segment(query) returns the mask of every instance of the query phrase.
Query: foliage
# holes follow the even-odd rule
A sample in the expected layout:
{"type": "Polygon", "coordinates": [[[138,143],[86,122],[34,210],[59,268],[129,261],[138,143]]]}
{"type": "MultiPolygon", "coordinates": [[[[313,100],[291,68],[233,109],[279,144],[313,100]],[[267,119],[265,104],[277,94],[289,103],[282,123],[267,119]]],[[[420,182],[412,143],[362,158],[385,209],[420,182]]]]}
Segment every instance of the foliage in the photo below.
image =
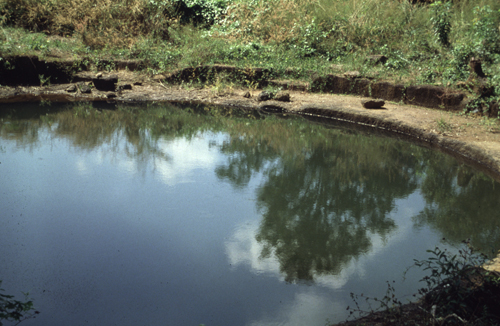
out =
{"type": "Polygon", "coordinates": [[[291,0],[101,0],[97,6],[97,0],[0,0],[0,51],[2,55],[25,53],[53,57],[86,57],[92,62],[108,57],[143,60],[150,73],[159,73],[188,66],[222,63],[243,67],[255,66],[273,68],[277,75],[282,75],[291,68],[299,72],[294,78],[310,79],[310,70],[322,74],[331,73],[329,67],[332,62],[343,65],[339,72],[355,70],[374,78],[401,81],[405,83],[429,83],[441,85],[452,85],[469,78],[469,61],[473,56],[483,61],[483,69],[499,95],[500,31],[500,2],[493,0],[435,1],[431,3],[412,4],[413,1],[379,0],[321,0],[315,1],[291,0]],[[386,64],[375,66],[366,62],[366,55],[383,54],[388,58],[386,64]]]}
{"type": "Polygon", "coordinates": [[[351,316],[359,314],[363,315],[368,313],[370,314],[374,314],[380,311],[384,311],[385,318],[397,325],[404,324],[408,318],[403,313],[404,304],[396,297],[394,285],[394,280],[392,283],[387,280],[387,288],[386,293],[383,298],[379,299],[380,298],[365,296],[364,294],[358,295],[350,293],[351,298],[354,303],[354,307],[347,307],[351,316]],[[364,299],[370,309],[367,311],[363,308],[360,307],[359,299],[364,299]],[[376,304],[377,306],[373,308],[372,304],[376,304]]]}
{"type": "Polygon", "coordinates": [[[222,20],[226,13],[227,7],[230,1],[228,0],[172,0],[176,5],[178,15],[184,23],[191,22],[197,25],[201,25],[205,27],[208,27],[222,20]]]}
{"type": "Polygon", "coordinates": [[[452,125],[448,122],[442,117],[435,122],[437,122],[438,130],[442,133],[448,132],[452,130],[453,129],[452,125]]]}
{"type": "Polygon", "coordinates": [[[28,300],[28,295],[26,292],[24,301],[15,300],[13,295],[9,295],[1,293],[1,292],[5,291],[1,287],[2,280],[0,280],[0,326],[3,325],[2,321],[13,322],[18,322],[16,325],[20,322],[27,319],[32,318],[40,312],[34,311],[33,302],[30,300],[28,300]]]}
{"type": "Polygon", "coordinates": [[[173,19],[174,11],[171,0],[134,0],[126,1],[102,0],[97,6],[95,0],[86,0],[82,1],[72,0],[63,1],[55,0],[1,0],[0,5],[0,17],[4,24],[20,27],[37,32],[41,31],[48,34],[63,35],[78,35],[86,45],[92,48],[117,47],[129,47],[141,36],[148,35],[166,40],[168,39],[168,27],[173,19]]]}
{"type": "Polygon", "coordinates": [[[496,53],[500,50],[500,14],[499,16],[500,10],[496,12],[488,5],[482,7],[478,6],[474,7],[474,18],[472,23],[473,45],[476,53],[482,58],[487,59],[491,58],[491,54],[496,53]]]}
{"type": "MultiPolygon", "coordinates": [[[[417,292],[422,297],[418,302],[419,309],[408,309],[409,305],[404,305],[395,295],[395,288],[387,281],[388,287],[385,296],[381,299],[360,295],[350,294],[356,305],[352,308],[348,307],[352,316],[356,313],[367,314],[376,314],[377,322],[383,322],[392,325],[448,325],[451,321],[451,325],[498,325],[500,321],[500,314],[497,309],[500,298],[500,278],[497,273],[488,271],[482,268],[487,262],[487,257],[473,248],[467,239],[455,253],[450,250],[437,248],[427,251],[431,256],[424,260],[415,260],[413,265],[429,273],[422,280],[426,285],[417,292]],[[369,311],[361,308],[358,300],[363,297],[370,307],[369,311]],[[379,305],[374,309],[370,308],[373,302],[379,305]]],[[[366,320],[370,317],[364,317],[360,320],[366,320]]]]}
{"type": "Polygon", "coordinates": [[[430,5],[434,8],[434,15],[431,19],[434,29],[434,33],[440,43],[444,46],[450,46],[450,39],[451,26],[450,19],[451,1],[440,2],[442,1],[436,1],[430,5]]]}
{"type": "Polygon", "coordinates": [[[427,251],[432,255],[429,259],[420,261],[416,260],[414,265],[430,272],[430,274],[421,280],[427,285],[418,292],[424,296],[425,305],[432,308],[433,317],[437,319],[454,315],[463,320],[467,320],[471,324],[498,324],[500,317],[497,307],[500,299],[500,280],[497,274],[486,271],[480,267],[486,263],[487,257],[474,249],[467,240],[464,244],[457,254],[437,248],[427,251]]]}

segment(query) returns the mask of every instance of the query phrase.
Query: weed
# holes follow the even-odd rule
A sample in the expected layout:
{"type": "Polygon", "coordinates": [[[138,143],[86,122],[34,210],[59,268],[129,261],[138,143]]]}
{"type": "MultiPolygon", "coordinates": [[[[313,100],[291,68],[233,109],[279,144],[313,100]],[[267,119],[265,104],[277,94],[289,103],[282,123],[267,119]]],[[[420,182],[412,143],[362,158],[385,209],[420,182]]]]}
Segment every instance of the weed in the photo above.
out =
{"type": "Polygon", "coordinates": [[[480,125],[484,126],[488,132],[498,132],[499,128],[498,121],[499,123],[499,118],[490,118],[483,116],[480,121],[480,125]]]}
{"type": "Polygon", "coordinates": [[[234,93],[234,83],[229,81],[229,76],[225,76],[224,74],[217,74],[215,78],[214,82],[210,88],[214,96],[223,96],[230,95],[234,93]]]}
{"type": "Polygon", "coordinates": [[[46,78],[43,74],[39,74],[41,75],[38,75],[40,83],[40,85],[41,87],[45,85],[50,85],[50,80],[51,76],[47,76],[46,78]]]}
{"type": "MultiPolygon", "coordinates": [[[[310,79],[310,70],[322,75],[333,62],[343,65],[343,71],[354,70],[362,71],[364,75],[379,79],[446,85],[469,78],[469,61],[472,56],[482,60],[491,85],[499,92],[500,70],[497,65],[500,61],[500,3],[496,0],[464,1],[435,1],[431,4],[412,5],[409,1],[379,0],[334,0],[330,1],[280,0],[102,0],[97,7],[94,0],[0,0],[0,51],[3,57],[26,53],[45,56],[64,55],[96,62],[110,57],[142,60],[150,73],[156,74],[180,68],[209,64],[228,64],[240,67],[255,67],[272,68],[276,75],[282,75],[292,66],[297,73],[294,78],[310,79]],[[384,65],[372,66],[365,61],[368,54],[384,54],[388,59],[384,65]]],[[[105,65],[102,69],[115,69],[105,65]]]]}
{"type": "Polygon", "coordinates": [[[409,309],[395,295],[394,286],[389,281],[385,296],[381,299],[352,294],[351,297],[355,304],[355,308],[347,307],[351,315],[357,313],[363,315],[373,314],[377,311],[376,320],[377,324],[398,325],[444,325],[455,320],[461,325],[497,325],[500,320],[500,314],[497,308],[500,297],[500,278],[497,273],[490,272],[482,268],[488,260],[487,256],[474,249],[467,239],[461,247],[451,250],[436,248],[427,251],[431,256],[425,260],[414,260],[414,265],[408,269],[415,267],[422,269],[429,273],[421,281],[426,285],[417,291],[421,297],[416,304],[419,308],[409,309]],[[368,311],[361,308],[358,302],[360,298],[364,298],[370,306],[368,311]],[[371,305],[374,303],[378,305],[374,310],[371,305]]]}
{"type": "Polygon", "coordinates": [[[453,128],[453,126],[442,117],[436,121],[438,128],[438,129],[441,133],[450,132],[453,128]]]}
{"type": "Polygon", "coordinates": [[[395,294],[394,281],[392,283],[387,280],[387,288],[385,296],[381,299],[369,297],[363,294],[359,295],[353,294],[355,293],[350,293],[351,299],[354,301],[355,307],[352,308],[348,306],[347,308],[350,312],[350,316],[357,314],[363,315],[364,314],[373,314],[379,311],[384,311],[386,315],[387,319],[391,320],[396,324],[402,324],[405,318],[405,317],[402,311],[403,303],[397,298],[395,294]],[[369,312],[361,308],[358,302],[360,299],[364,299],[369,307],[369,312]],[[372,303],[378,305],[374,308],[372,307],[372,303]]]}

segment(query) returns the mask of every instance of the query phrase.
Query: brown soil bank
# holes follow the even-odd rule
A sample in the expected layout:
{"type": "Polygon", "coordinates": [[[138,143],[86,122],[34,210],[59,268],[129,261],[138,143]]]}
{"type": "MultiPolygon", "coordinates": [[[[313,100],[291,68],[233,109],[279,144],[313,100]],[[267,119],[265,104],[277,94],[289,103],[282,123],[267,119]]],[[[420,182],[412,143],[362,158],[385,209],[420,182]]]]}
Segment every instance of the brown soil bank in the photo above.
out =
{"type": "MultiPolygon", "coordinates": [[[[53,101],[62,102],[85,101],[105,101],[126,102],[161,101],[229,106],[234,106],[271,112],[288,112],[315,118],[348,122],[376,128],[402,136],[427,146],[442,150],[479,168],[500,181],[500,128],[495,120],[480,116],[460,114],[467,102],[466,93],[435,86],[405,86],[387,82],[375,81],[361,77],[357,74],[315,76],[310,83],[288,80],[271,79],[272,72],[262,68],[245,69],[220,65],[195,67],[155,76],[150,76],[135,70],[141,68],[142,63],[135,61],[118,61],[100,62],[101,66],[91,67],[80,61],[62,61],[46,62],[34,57],[21,56],[6,59],[0,69],[0,103],[31,101],[53,101]],[[289,94],[289,98],[263,100],[258,96],[267,85],[272,89],[282,89],[289,94]],[[386,103],[379,109],[365,109],[360,101],[369,97],[383,99],[386,103]],[[98,72],[101,67],[113,68],[113,72],[98,72]],[[237,86],[232,81],[249,87],[237,86]],[[224,84],[219,83],[223,75],[224,84]]],[[[493,107],[490,113],[495,114],[498,108],[493,107]]]]}

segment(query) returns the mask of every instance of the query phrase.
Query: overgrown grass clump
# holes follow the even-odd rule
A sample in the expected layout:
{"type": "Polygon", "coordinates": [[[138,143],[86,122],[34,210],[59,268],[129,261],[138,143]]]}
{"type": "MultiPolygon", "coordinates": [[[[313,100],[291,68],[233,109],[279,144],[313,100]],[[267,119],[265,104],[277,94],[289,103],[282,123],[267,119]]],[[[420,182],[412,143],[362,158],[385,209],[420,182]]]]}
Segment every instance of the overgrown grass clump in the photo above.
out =
{"type": "Polygon", "coordinates": [[[182,67],[218,63],[246,66],[272,67],[281,75],[290,67],[296,67],[297,77],[307,76],[303,71],[314,70],[320,73],[329,72],[333,63],[340,71],[357,70],[366,75],[381,79],[393,79],[403,82],[450,85],[469,79],[469,62],[472,57],[480,59],[491,85],[498,88],[500,81],[500,2],[496,0],[455,0],[427,2],[401,0],[136,0],[0,0],[0,53],[4,55],[26,51],[57,52],[58,48],[75,55],[109,56],[144,59],[154,73],[182,67]],[[369,54],[384,54],[388,59],[383,65],[373,66],[365,61],[369,54]],[[48,44],[50,39],[58,40],[59,44],[48,44]]]}

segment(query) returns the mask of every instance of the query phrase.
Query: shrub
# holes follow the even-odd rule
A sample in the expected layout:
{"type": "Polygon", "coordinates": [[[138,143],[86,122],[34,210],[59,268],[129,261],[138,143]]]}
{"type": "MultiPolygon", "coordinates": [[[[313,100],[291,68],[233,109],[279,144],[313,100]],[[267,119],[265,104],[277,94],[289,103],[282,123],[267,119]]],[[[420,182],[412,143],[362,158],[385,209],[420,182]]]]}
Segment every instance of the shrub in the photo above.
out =
{"type": "Polygon", "coordinates": [[[468,241],[464,241],[464,246],[458,250],[458,254],[454,254],[448,251],[437,248],[427,251],[432,255],[429,259],[421,261],[415,260],[415,266],[428,270],[431,274],[421,279],[427,285],[419,291],[424,297],[425,304],[432,313],[434,318],[443,320],[450,316],[473,324],[498,324],[500,320],[500,312],[497,307],[500,300],[500,278],[497,273],[487,271],[481,267],[486,263],[487,257],[473,248],[468,241]]]}

